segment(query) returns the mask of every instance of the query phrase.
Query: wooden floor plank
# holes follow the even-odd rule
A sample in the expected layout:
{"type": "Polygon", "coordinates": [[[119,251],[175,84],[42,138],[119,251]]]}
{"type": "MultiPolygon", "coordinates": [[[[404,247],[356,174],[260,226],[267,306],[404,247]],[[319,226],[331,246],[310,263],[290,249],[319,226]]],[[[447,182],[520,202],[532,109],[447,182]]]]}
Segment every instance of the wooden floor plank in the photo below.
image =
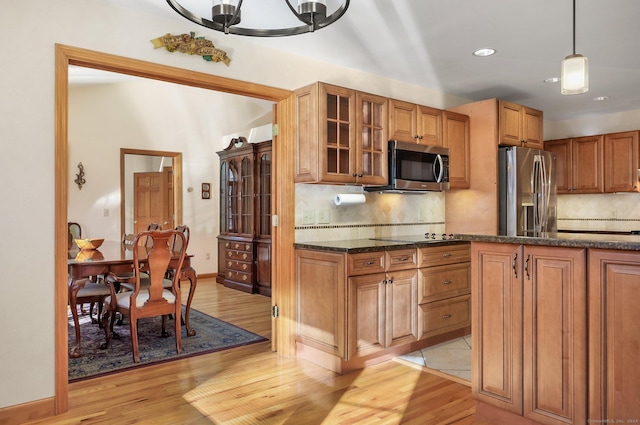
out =
{"type": "MultiPolygon", "coordinates": [[[[488,425],[475,419],[475,405],[468,386],[426,372],[398,361],[389,361],[341,376],[302,360],[281,357],[271,351],[270,341],[70,384],[69,402],[70,410],[62,415],[30,424],[125,424],[136,423],[171,424],[278,425],[329,424],[333,425],[368,424],[433,424],[488,425]]],[[[211,279],[200,280],[193,304],[194,308],[269,338],[271,331],[269,298],[225,288],[211,279]]]]}

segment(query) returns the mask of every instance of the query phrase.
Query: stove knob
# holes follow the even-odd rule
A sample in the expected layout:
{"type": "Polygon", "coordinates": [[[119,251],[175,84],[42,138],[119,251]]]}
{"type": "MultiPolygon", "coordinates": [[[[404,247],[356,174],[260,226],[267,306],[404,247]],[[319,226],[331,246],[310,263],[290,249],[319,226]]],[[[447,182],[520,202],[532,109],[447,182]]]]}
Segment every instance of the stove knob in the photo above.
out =
{"type": "Polygon", "coordinates": [[[434,233],[431,234],[431,239],[435,239],[436,238],[436,234],[434,233]]]}
{"type": "Polygon", "coordinates": [[[442,235],[442,239],[445,240],[447,239],[447,237],[446,233],[443,233],[442,235]]]}

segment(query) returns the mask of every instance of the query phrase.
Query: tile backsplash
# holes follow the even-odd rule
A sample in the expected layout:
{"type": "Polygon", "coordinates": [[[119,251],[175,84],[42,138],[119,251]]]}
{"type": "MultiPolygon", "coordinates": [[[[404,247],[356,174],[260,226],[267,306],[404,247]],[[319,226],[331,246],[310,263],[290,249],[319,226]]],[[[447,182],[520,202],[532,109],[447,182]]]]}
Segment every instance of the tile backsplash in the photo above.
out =
{"type": "Polygon", "coordinates": [[[422,194],[403,194],[364,192],[359,186],[340,186],[297,183],[295,187],[296,199],[295,234],[296,242],[301,242],[399,236],[433,233],[440,235],[444,232],[445,202],[445,192],[433,192],[422,194]],[[356,194],[364,193],[366,203],[347,205],[335,205],[334,199],[339,193],[356,194]]]}
{"type": "Polygon", "coordinates": [[[626,232],[634,230],[640,230],[640,193],[617,193],[611,194],[558,195],[558,230],[614,231],[626,232]]]}

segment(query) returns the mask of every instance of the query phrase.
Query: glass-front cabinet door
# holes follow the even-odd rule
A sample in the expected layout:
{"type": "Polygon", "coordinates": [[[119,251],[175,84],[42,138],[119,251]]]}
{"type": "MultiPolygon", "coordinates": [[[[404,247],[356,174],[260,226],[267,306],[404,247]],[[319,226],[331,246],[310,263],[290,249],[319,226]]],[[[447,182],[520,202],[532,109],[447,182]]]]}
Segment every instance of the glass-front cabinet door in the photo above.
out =
{"type": "Polygon", "coordinates": [[[320,110],[324,112],[321,116],[325,118],[320,120],[320,139],[326,147],[322,153],[323,175],[321,180],[335,182],[353,182],[356,176],[354,166],[356,153],[354,148],[355,120],[355,91],[322,83],[319,88],[320,110]]]}
{"type": "Polygon", "coordinates": [[[253,222],[254,224],[254,195],[255,191],[253,169],[254,165],[252,156],[244,156],[240,162],[241,172],[240,191],[238,195],[239,203],[240,228],[239,228],[237,233],[249,235],[253,235],[254,231],[253,222]]]}
{"type": "Polygon", "coordinates": [[[272,169],[271,165],[272,159],[272,154],[270,150],[267,152],[258,152],[258,177],[259,181],[258,200],[258,208],[257,233],[258,237],[271,236],[271,175],[272,169]]]}
{"type": "Polygon", "coordinates": [[[357,151],[355,168],[357,175],[357,182],[361,184],[380,185],[386,185],[388,171],[387,160],[388,130],[388,102],[386,98],[365,93],[358,92],[356,97],[357,111],[356,117],[357,127],[356,133],[357,141],[357,151]]]}

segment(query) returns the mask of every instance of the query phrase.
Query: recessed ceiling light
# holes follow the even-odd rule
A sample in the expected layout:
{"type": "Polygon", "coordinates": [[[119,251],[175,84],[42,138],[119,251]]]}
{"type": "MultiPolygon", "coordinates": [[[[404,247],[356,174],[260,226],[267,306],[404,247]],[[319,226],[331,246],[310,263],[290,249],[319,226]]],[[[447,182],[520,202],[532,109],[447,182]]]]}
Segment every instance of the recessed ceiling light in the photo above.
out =
{"type": "Polygon", "coordinates": [[[490,56],[496,53],[496,50],[491,48],[482,48],[473,52],[473,55],[479,57],[483,57],[490,56]]]}
{"type": "Polygon", "coordinates": [[[552,78],[547,78],[542,81],[545,83],[556,83],[560,82],[560,78],[558,77],[550,77],[552,78]]]}
{"type": "Polygon", "coordinates": [[[595,101],[602,101],[607,100],[611,97],[607,96],[599,96],[592,99],[595,101]]]}

